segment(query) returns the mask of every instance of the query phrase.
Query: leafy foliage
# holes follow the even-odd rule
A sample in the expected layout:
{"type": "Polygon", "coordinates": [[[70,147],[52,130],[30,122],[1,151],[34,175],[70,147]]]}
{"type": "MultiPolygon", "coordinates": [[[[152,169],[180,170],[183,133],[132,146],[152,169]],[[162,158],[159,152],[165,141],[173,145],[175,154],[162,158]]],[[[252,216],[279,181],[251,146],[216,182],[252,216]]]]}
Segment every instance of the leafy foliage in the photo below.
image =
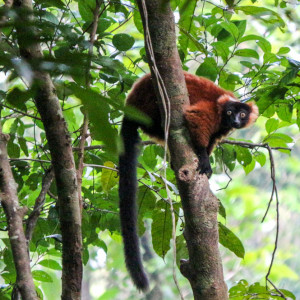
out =
{"type": "MultiPolygon", "coordinates": [[[[45,169],[50,168],[50,155],[43,125],[34,103],[35,86],[32,82],[32,73],[36,70],[50,72],[71,135],[76,163],[84,112],[89,114],[89,136],[86,144],[82,190],[84,205],[82,221],[84,264],[91,269],[97,262],[95,249],[109,262],[113,253],[114,264],[106,282],[114,283],[114,287],[105,291],[99,299],[111,299],[121,297],[115,283],[122,282],[128,291],[128,284],[122,272],[121,239],[118,212],[117,170],[118,154],[122,147],[118,132],[124,111],[132,117],[147,123],[147,118],[132,110],[124,108],[125,99],[135,80],[148,70],[143,45],[143,29],[141,19],[134,1],[101,1],[97,33],[97,39],[89,56],[90,43],[89,39],[96,1],[35,0],[34,5],[33,22],[21,25],[36,29],[35,36],[29,35],[22,41],[28,44],[41,43],[44,56],[40,59],[26,62],[20,58],[15,27],[22,23],[22,15],[30,12],[1,10],[1,16],[8,16],[8,24],[1,27],[2,33],[0,43],[0,67],[5,76],[5,85],[1,82],[0,89],[1,113],[3,130],[10,135],[8,150],[21,204],[29,208],[27,216],[31,213],[41,188],[45,169]]],[[[267,143],[272,147],[292,147],[300,127],[300,106],[299,102],[300,82],[300,63],[294,55],[299,48],[291,28],[297,26],[298,18],[290,3],[283,1],[268,2],[246,1],[225,1],[228,7],[221,7],[208,1],[184,1],[172,0],[171,5],[178,19],[178,46],[183,68],[217,82],[223,88],[233,91],[242,99],[249,98],[257,103],[261,116],[257,126],[232,137],[231,141],[267,143]]],[[[223,173],[229,174],[240,186],[231,186],[219,195],[222,203],[220,211],[220,243],[235,256],[226,252],[227,257],[253,259],[252,263],[257,269],[247,276],[258,273],[254,280],[260,281],[266,273],[267,265],[264,252],[258,254],[244,244],[263,213],[261,203],[266,197],[266,184],[262,185],[269,176],[268,152],[258,147],[249,149],[240,145],[220,144],[211,157],[215,174],[213,178],[215,184],[223,183],[223,173]],[[248,174],[252,184],[261,189],[255,193],[246,183],[244,174],[248,174]],[[262,260],[264,269],[260,271],[254,259],[262,260]],[[259,168],[263,175],[258,181],[256,173],[259,168]]],[[[138,223],[140,236],[151,232],[153,250],[165,261],[164,269],[170,269],[168,263],[171,248],[172,224],[165,183],[169,186],[176,213],[177,231],[177,262],[188,257],[186,245],[181,231],[184,226],[175,177],[168,163],[167,180],[163,180],[160,173],[163,163],[163,149],[155,144],[141,147],[138,172],[138,208],[139,214],[138,223]]],[[[46,197],[46,201],[29,245],[35,284],[40,287],[39,294],[41,298],[54,297],[48,287],[57,284],[57,275],[61,269],[61,239],[59,225],[56,187],[54,182],[46,197]]],[[[0,289],[0,298],[6,299],[10,297],[16,278],[11,251],[6,232],[7,226],[4,214],[1,209],[1,275],[3,284],[0,289]]],[[[230,299],[282,299],[277,290],[269,289],[257,282],[252,284],[242,280],[230,289],[230,299]]],[[[293,274],[287,257],[281,254],[283,264],[287,269],[280,275],[295,284],[299,276],[293,274]]],[[[299,204],[291,201],[288,194],[284,204],[300,211],[299,204]]],[[[297,175],[299,162],[289,164],[289,172],[297,175]]],[[[140,295],[131,290],[126,299],[139,299],[140,295]]],[[[290,291],[280,289],[288,299],[297,299],[290,291]]],[[[166,294],[178,296],[170,287],[166,294]]],[[[150,270],[157,270],[159,266],[154,268],[150,260],[150,270]]],[[[287,154],[279,159],[289,161],[287,154]]],[[[288,172],[280,166],[283,175],[288,172]]],[[[254,240],[261,248],[264,244],[254,240]]],[[[232,271],[232,267],[229,263],[226,268],[232,271]]],[[[181,284],[187,285],[182,277],[181,284]]],[[[164,281],[172,281],[166,276],[164,281]]],[[[298,195],[293,189],[291,194],[298,195]]],[[[285,149],[279,151],[291,153],[285,149]]],[[[268,248],[268,255],[273,251],[268,248]]]]}

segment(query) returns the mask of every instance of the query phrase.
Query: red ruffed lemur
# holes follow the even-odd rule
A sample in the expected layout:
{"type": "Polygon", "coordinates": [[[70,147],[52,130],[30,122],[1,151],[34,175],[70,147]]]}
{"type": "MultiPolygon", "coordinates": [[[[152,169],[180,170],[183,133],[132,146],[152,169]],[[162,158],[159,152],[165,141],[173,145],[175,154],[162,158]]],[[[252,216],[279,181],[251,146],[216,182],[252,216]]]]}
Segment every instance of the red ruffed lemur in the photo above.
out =
{"type": "MultiPolygon", "coordinates": [[[[159,140],[164,140],[164,132],[161,119],[160,112],[154,90],[151,75],[147,74],[135,83],[132,90],[127,99],[127,105],[133,106],[150,117],[152,121],[151,125],[147,126],[140,124],[136,121],[131,120],[127,117],[124,117],[121,130],[121,134],[124,146],[124,150],[119,159],[119,187],[121,227],[123,239],[126,265],[133,280],[138,289],[145,291],[148,287],[148,281],[147,276],[143,268],[139,247],[139,240],[136,227],[137,217],[136,201],[137,183],[136,169],[137,167],[138,145],[140,140],[138,132],[139,127],[148,135],[159,140]]],[[[190,105],[184,107],[184,115],[193,146],[199,158],[199,163],[198,168],[201,174],[206,174],[209,178],[212,173],[209,157],[217,141],[228,134],[233,129],[237,129],[245,127],[253,123],[258,118],[258,107],[253,103],[241,103],[234,96],[232,92],[222,89],[206,78],[202,78],[188,73],[184,73],[187,87],[189,95],[190,105]]]]}

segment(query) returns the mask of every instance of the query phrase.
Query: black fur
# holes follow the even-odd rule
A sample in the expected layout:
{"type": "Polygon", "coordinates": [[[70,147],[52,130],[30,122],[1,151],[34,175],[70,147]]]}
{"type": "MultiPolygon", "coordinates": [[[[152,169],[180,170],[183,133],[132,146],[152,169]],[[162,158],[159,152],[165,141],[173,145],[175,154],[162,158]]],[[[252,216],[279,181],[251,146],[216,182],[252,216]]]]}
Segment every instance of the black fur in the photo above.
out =
{"type": "Polygon", "coordinates": [[[123,239],[126,265],[134,283],[139,290],[145,291],[148,289],[149,285],[148,279],[143,267],[141,257],[139,246],[139,238],[137,232],[137,213],[136,202],[137,180],[136,171],[137,167],[138,145],[140,140],[139,135],[137,130],[139,125],[133,121],[124,118],[121,130],[121,135],[123,139],[124,147],[124,151],[119,158],[119,184],[120,212],[121,228],[123,239]]]}

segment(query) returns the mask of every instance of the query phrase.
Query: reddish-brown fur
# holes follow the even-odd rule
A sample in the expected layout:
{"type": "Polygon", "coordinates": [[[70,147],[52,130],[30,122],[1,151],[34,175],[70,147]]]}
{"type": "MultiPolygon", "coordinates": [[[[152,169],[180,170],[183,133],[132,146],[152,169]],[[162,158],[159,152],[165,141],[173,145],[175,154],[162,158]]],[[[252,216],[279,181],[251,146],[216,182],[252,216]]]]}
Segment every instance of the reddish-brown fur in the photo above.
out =
{"type": "MultiPolygon", "coordinates": [[[[149,116],[152,120],[152,124],[149,126],[142,125],[126,116],[123,121],[121,131],[124,149],[119,158],[119,178],[120,216],[126,265],[133,280],[138,289],[145,291],[149,285],[147,277],[142,264],[141,254],[139,250],[139,240],[137,232],[137,216],[136,201],[137,179],[136,175],[139,138],[138,129],[140,127],[149,135],[159,140],[164,140],[164,132],[162,128],[160,113],[155,94],[150,74],[147,74],[135,84],[127,100],[127,104],[135,107],[149,116]]],[[[209,160],[209,155],[213,149],[215,142],[227,134],[234,128],[242,128],[254,122],[259,114],[255,104],[249,104],[241,103],[235,99],[233,93],[222,89],[207,79],[195,76],[191,74],[185,73],[185,77],[190,101],[190,105],[184,106],[184,114],[186,122],[195,151],[199,158],[198,168],[201,174],[205,174],[210,178],[212,171],[209,160]]]]}
{"type": "MultiPolygon", "coordinates": [[[[185,72],[184,74],[189,95],[190,105],[185,107],[185,116],[192,140],[195,146],[206,147],[209,155],[213,149],[216,139],[219,139],[229,132],[222,130],[221,117],[222,108],[227,101],[238,101],[232,92],[222,89],[206,78],[196,76],[185,72]]],[[[153,137],[163,140],[164,136],[161,126],[161,118],[151,78],[151,74],[147,74],[135,83],[132,91],[127,98],[127,104],[137,108],[149,116],[154,121],[151,127],[140,126],[146,133],[153,137]]],[[[247,126],[255,121],[258,115],[256,104],[248,103],[252,110],[247,126]]]]}

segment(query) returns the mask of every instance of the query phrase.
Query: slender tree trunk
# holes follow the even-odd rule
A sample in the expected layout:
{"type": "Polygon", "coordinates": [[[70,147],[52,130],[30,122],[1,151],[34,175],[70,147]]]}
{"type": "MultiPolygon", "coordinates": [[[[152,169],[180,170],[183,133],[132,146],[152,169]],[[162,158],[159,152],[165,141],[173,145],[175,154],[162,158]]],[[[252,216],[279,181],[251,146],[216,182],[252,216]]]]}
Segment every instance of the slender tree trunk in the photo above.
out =
{"type": "Polygon", "coordinates": [[[26,207],[20,207],[17,192],[17,185],[13,176],[7,154],[6,144],[9,139],[9,136],[2,133],[1,126],[0,129],[0,193],[1,202],[6,216],[8,227],[8,231],[17,277],[16,282],[17,288],[16,292],[21,294],[23,300],[33,300],[38,299],[32,277],[28,252],[27,242],[25,236],[23,228],[23,217],[26,211],[26,207]]]}
{"type": "MultiPolygon", "coordinates": [[[[46,136],[48,141],[56,182],[59,202],[60,220],[63,247],[62,262],[63,266],[62,277],[62,299],[67,300],[75,300],[81,298],[82,265],[81,251],[82,253],[81,218],[78,194],[76,170],[72,150],[71,140],[58,98],[52,81],[48,73],[34,69],[35,98],[35,102],[45,128],[46,136]]],[[[32,4],[31,0],[14,0],[14,7],[19,15],[19,22],[17,22],[16,27],[20,52],[22,57],[28,61],[29,63],[37,59],[41,59],[43,56],[40,44],[38,42],[34,42],[35,36],[33,27],[29,25],[32,20],[32,4]]]]}
{"type": "MultiPolygon", "coordinates": [[[[185,222],[184,236],[186,240],[189,254],[189,260],[181,262],[181,272],[191,283],[195,300],[224,300],[228,298],[226,285],[223,278],[222,264],[218,248],[218,224],[217,220],[218,204],[217,198],[211,193],[206,175],[200,175],[197,171],[197,158],[189,144],[187,130],[184,125],[183,106],[189,103],[181,62],[177,51],[174,18],[168,0],[153,0],[149,1],[137,0],[139,8],[143,21],[147,53],[153,78],[157,79],[154,61],[162,79],[171,104],[171,118],[169,140],[168,144],[171,156],[172,164],[175,172],[184,210],[185,222]],[[154,56],[152,58],[147,41],[149,41],[148,31],[150,35],[154,56]]],[[[157,95],[161,99],[157,86],[157,80],[153,80],[157,95]]],[[[162,104],[160,104],[163,113],[162,104]]]]}

